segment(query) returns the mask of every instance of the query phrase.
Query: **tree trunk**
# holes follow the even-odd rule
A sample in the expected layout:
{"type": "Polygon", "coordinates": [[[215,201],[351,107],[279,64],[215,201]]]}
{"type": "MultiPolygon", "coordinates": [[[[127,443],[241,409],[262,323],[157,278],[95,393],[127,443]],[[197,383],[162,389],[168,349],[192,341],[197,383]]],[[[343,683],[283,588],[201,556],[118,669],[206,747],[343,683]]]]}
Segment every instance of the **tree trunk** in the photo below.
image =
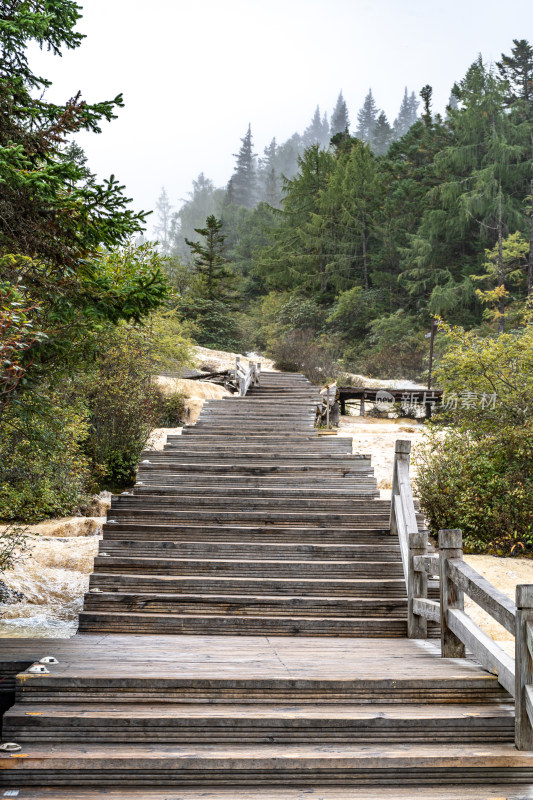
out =
{"type": "Polygon", "coordinates": [[[361,215],[362,242],[363,262],[364,287],[368,292],[369,286],[368,264],[367,255],[366,223],[365,212],[363,208],[361,215]]]}
{"type": "Polygon", "coordinates": [[[326,291],[327,285],[327,276],[325,268],[325,259],[321,251],[319,254],[319,264],[320,286],[320,290],[323,295],[326,291]]]}
{"type": "MultiPolygon", "coordinates": [[[[503,250],[502,219],[502,195],[501,178],[499,184],[498,207],[498,284],[501,289],[505,288],[505,282],[503,266],[503,250]]],[[[499,298],[498,309],[499,313],[498,324],[498,333],[500,334],[504,332],[505,324],[505,299],[503,295],[499,298]]]]}

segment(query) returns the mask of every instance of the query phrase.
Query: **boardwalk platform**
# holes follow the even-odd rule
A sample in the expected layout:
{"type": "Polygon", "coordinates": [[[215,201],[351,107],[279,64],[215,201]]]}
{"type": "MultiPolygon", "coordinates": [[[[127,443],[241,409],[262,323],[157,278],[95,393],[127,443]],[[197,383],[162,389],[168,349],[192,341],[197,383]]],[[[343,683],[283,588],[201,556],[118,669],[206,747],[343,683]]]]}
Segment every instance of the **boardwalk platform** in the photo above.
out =
{"type": "Polygon", "coordinates": [[[4,698],[16,687],[16,703],[5,714],[2,741],[16,741],[22,749],[1,755],[3,796],[23,800],[108,797],[114,800],[332,800],[423,797],[432,800],[518,800],[533,796],[533,754],[515,750],[513,701],[494,676],[469,659],[442,659],[436,641],[406,639],[406,600],[398,545],[388,532],[388,506],[378,499],[369,458],[351,455],[348,440],[320,439],[312,427],[313,388],[300,376],[265,376],[246,398],[209,402],[198,424],[169,442],[163,454],[144,454],[134,494],[114,498],[76,636],[69,640],[4,640],[0,661],[4,698]],[[28,672],[29,665],[50,654],[58,660],[44,675],[28,672]],[[290,421],[278,420],[279,394],[296,410],[290,421]]]}

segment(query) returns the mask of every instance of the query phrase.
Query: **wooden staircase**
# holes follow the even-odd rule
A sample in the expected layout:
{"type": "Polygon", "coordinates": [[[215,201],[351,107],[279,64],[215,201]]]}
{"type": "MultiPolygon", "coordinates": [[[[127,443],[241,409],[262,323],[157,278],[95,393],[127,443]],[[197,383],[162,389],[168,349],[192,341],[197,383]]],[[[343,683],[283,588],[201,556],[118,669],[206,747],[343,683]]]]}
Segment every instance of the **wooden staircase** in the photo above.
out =
{"type": "Polygon", "coordinates": [[[405,586],[398,542],[389,534],[389,503],[380,501],[368,456],[352,456],[351,439],[320,437],[313,427],[315,390],[301,375],[266,373],[246,397],[207,402],[198,423],[169,440],[164,452],[143,454],[134,493],[114,498],[80,621],[80,631],[73,641],[53,647],[60,663],[43,675],[24,673],[17,678],[17,704],[5,715],[3,740],[20,743],[23,752],[0,758],[5,787],[20,787],[19,800],[104,797],[155,800],[335,800],[415,797],[511,800],[533,796],[533,755],[513,748],[513,701],[494,676],[470,661],[441,658],[435,642],[407,640],[405,586]]]}
{"type": "Polygon", "coordinates": [[[252,387],[247,396],[206,403],[197,424],[170,439],[163,452],[144,452],[134,493],[114,498],[80,621],[80,631],[129,633],[387,636],[406,636],[406,601],[399,545],[388,535],[389,503],[380,501],[368,456],[353,456],[351,439],[319,436],[313,426],[316,390],[300,375],[263,374],[260,387],[252,387]]]}

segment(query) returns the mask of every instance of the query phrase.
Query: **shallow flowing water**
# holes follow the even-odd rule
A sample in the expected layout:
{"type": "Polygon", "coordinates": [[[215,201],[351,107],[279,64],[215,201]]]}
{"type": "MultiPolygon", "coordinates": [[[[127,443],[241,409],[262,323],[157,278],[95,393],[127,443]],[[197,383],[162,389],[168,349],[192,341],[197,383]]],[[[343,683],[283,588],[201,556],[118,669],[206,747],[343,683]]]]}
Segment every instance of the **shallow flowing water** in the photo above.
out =
{"type": "MultiPolygon", "coordinates": [[[[3,574],[2,579],[9,588],[23,594],[25,599],[14,603],[0,603],[0,637],[67,638],[75,634],[84,594],[88,590],[89,576],[93,569],[94,558],[97,552],[102,520],[93,518],[93,525],[86,525],[84,519],[76,529],[77,536],[46,535],[30,536],[28,540],[29,548],[12,570],[3,574]]],[[[70,532],[68,525],[62,529],[70,532]]]]}

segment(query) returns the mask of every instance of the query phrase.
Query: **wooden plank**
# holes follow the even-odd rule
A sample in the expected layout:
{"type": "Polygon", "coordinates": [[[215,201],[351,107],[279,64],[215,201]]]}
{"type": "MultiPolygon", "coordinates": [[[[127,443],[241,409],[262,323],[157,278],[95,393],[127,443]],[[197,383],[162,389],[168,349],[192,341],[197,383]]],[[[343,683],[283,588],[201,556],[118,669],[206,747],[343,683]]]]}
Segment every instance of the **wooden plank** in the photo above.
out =
{"type": "Polygon", "coordinates": [[[414,556],[413,562],[414,570],[424,572],[431,576],[438,576],[440,569],[440,560],[438,555],[424,554],[426,555],[414,556]]]}
{"type": "Polygon", "coordinates": [[[533,726],[533,686],[527,685],[525,688],[525,704],[526,710],[529,720],[531,726],[533,726]]]}
{"type": "Polygon", "coordinates": [[[489,671],[498,676],[499,682],[511,695],[515,695],[515,665],[514,660],[474,623],[464,611],[456,608],[448,608],[447,614],[449,627],[462,643],[467,646],[482,665],[489,671]]]}
{"type": "Polygon", "coordinates": [[[462,560],[448,559],[448,577],[478,605],[514,636],[516,625],[516,606],[508,597],[462,560]]]}
{"type": "Polygon", "coordinates": [[[429,599],[421,598],[413,598],[413,613],[421,616],[428,620],[436,622],[440,622],[440,603],[429,599]]]}
{"type": "Polygon", "coordinates": [[[515,661],[516,665],[515,700],[515,742],[518,749],[523,750],[533,750],[533,726],[529,708],[531,703],[530,688],[533,683],[533,661],[532,654],[528,640],[529,630],[533,622],[533,585],[517,585],[515,594],[516,608],[515,661]]]}
{"type": "Polygon", "coordinates": [[[448,578],[448,559],[462,559],[462,532],[458,530],[439,530],[440,570],[440,604],[441,618],[440,622],[441,628],[441,650],[443,657],[456,658],[465,658],[465,652],[464,641],[456,635],[450,625],[448,610],[456,609],[462,612],[464,608],[463,592],[448,578]]]}
{"type": "Polygon", "coordinates": [[[425,533],[409,533],[408,540],[409,553],[408,560],[408,579],[407,583],[408,593],[408,638],[427,638],[427,617],[425,613],[420,614],[418,610],[424,607],[424,601],[427,597],[428,591],[427,573],[414,570],[414,558],[425,556],[427,549],[427,537],[425,533]],[[415,599],[421,600],[419,604],[415,604],[415,599]]]}

